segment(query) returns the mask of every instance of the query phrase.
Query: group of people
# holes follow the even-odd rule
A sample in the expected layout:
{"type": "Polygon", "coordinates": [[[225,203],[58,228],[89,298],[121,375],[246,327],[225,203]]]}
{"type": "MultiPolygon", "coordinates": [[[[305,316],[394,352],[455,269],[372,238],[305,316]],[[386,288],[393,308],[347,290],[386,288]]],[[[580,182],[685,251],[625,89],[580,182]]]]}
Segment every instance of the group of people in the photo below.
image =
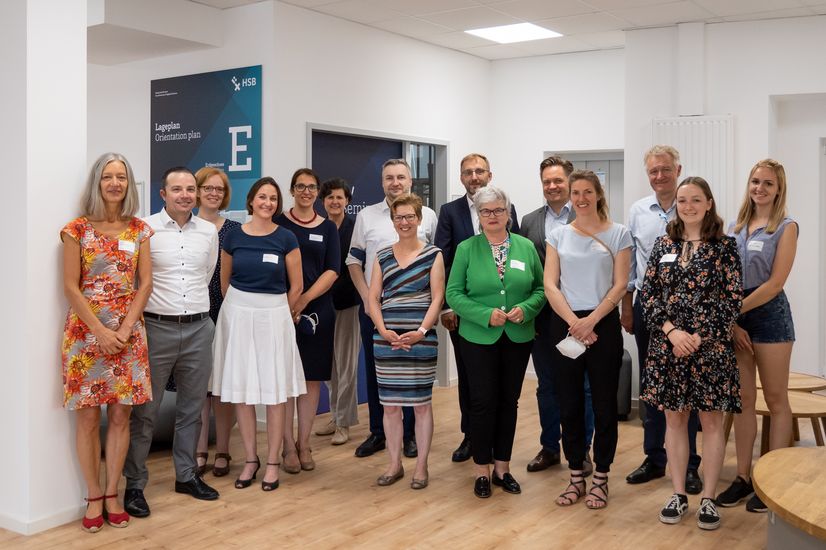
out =
{"type": "Polygon", "coordinates": [[[330,385],[331,421],[315,433],[332,436],[332,445],[347,443],[351,426],[358,422],[356,395],[357,329],[364,351],[370,434],[354,451],[359,458],[387,449],[388,464],[376,485],[389,486],[405,477],[402,456],[416,459],[411,489],[428,487],[428,458],[434,426],[431,398],[436,371],[439,321],[449,331],[456,360],[462,439],[451,460],[474,460],[474,495],[489,498],[494,485],[513,495],[522,491],[510,468],[522,382],[531,356],[537,376],[541,450],[526,468],[533,473],[561,463],[560,439],[571,477],[555,504],[601,509],[609,504],[608,476],[618,443],[617,394],[623,351],[621,329],[635,335],[640,357],[640,397],[645,403],[644,463],[626,478],[633,485],[663,476],[667,463],[675,490],[658,516],[664,523],[677,523],[688,510],[687,494],[702,493],[697,524],[707,530],[720,526],[717,505],[732,506],[749,497],[748,510],[765,510],[750,484],[757,368],[772,415],[771,448],[789,445],[791,417],[786,392],[794,329],[783,286],[794,259],[798,225],[785,215],[786,181],[782,164],[763,160],[751,170],[741,211],[726,235],[708,183],[697,176],[680,180],[679,153],[662,144],[648,150],[643,161],[654,194],[632,205],[627,227],[611,221],[600,177],[554,155],[542,161],[539,172],[545,204],[519,221],[506,192],[489,184],[493,177],[487,157],[471,153],[460,162],[460,178],[467,194],[442,206],[438,215],[411,192],[411,169],[402,158],[385,161],[381,174],[385,200],[362,209],[354,219],[345,213],[352,191],[343,179],[321,182],[310,168],[297,169],[289,185],[294,205],[284,212],[281,188],[271,177],[260,178],[246,194],[247,223],[239,224],[218,215],[230,202],[230,182],[222,170],[206,167],[194,174],[182,166],[166,171],[162,183],[163,210],[143,220],[134,217],[139,204],[131,167],[123,155],[101,155],[89,174],[79,218],[63,227],[65,292],[70,305],[63,340],[64,406],[77,412],[77,451],[88,492],[83,528],[94,533],[105,524],[125,528],[131,516],[148,517],[146,460],[166,383],[173,374],[177,394],[173,455],[177,492],[212,501],[220,495],[201,478],[207,469],[210,407],[216,416],[215,477],[230,473],[229,434],[236,419],[246,455],[235,488],[249,488],[263,465],[262,491],[279,487],[279,467],[290,474],[316,468],[309,443],[322,381],[330,385]],[[739,477],[726,491],[714,497],[725,452],[723,412],[741,413],[735,417],[739,477]],[[255,405],[266,405],[267,446],[264,465],[257,451],[255,405]],[[106,483],[100,487],[100,405],[107,405],[106,483]],[[693,438],[702,423],[704,464],[702,479],[693,438]],[[127,478],[123,507],[116,497],[121,472],[127,478]],[[327,217],[315,210],[320,197],[327,217]]]}

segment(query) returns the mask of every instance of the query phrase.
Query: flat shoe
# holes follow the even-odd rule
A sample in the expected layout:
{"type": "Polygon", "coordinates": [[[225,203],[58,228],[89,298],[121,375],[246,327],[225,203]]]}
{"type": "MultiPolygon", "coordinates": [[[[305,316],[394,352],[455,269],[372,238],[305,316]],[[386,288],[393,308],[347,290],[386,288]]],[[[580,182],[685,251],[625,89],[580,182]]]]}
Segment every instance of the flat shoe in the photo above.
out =
{"type": "Polygon", "coordinates": [[[382,475],[377,478],[377,486],[388,486],[393,484],[397,481],[404,477],[404,469],[400,466],[399,470],[395,474],[389,475],[382,475]]]}
{"type": "Polygon", "coordinates": [[[312,449],[307,448],[305,449],[298,449],[298,456],[301,470],[310,471],[315,470],[316,464],[312,457],[312,449]],[[302,452],[306,452],[309,457],[309,460],[301,460],[301,456],[302,452]]]}
{"type": "Polygon", "coordinates": [[[203,476],[207,468],[208,456],[208,452],[195,452],[196,463],[197,463],[197,459],[202,458],[205,462],[201,465],[196,465],[196,473],[199,477],[203,476]]]}
{"type": "Polygon", "coordinates": [[[413,478],[410,485],[411,489],[418,490],[425,489],[428,485],[429,477],[430,476],[426,474],[425,478],[419,479],[413,478]]]}
{"type": "Polygon", "coordinates": [[[505,472],[500,479],[495,473],[492,476],[492,481],[493,485],[502,487],[505,492],[512,494],[521,494],[521,488],[519,484],[509,472],[505,472]]]}
{"type": "Polygon", "coordinates": [[[476,478],[474,486],[474,493],[477,497],[482,498],[489,498],[491,495],[491,490],[490,479],[485,476],[481,476],[476,478]]]}
{"type": "Polygon", "coordinates": [[[298,474],[302,469],[301,463],[298,457],[298,452],[295,450],[290,450],[282,452],[282,456],[284,460],[282,462],[282,467],[284,471],[290,474],[298,474]],[[295,459],[288,462],[288,457],[293,456],[291,455],[295,455],[295,459]]]}
{"type": "Polygon", "coordinates": [[[232,457],[227,453],[215,453],[215,460],[222,459],[226,460],[227,466],[221,467],[214,465],[212,470],[214,477],[220,477],[225,476],[229,473],[230,469],[230,464],[232,457]]]}

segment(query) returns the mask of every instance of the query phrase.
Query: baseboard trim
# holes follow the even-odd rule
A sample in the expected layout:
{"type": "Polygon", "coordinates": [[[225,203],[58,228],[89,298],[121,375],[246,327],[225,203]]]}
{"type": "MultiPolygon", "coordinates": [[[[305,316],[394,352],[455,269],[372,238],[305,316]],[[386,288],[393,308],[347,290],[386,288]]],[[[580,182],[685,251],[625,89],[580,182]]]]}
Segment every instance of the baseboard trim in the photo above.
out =
{"type": "Polygon", "coordinates": [[[78,520],[83,516],[85,509],[85,505],[69,507],[33,521],[26,521],[20,518],[0,514],[0,528],[28,536],[59,526],[78,520]]]}

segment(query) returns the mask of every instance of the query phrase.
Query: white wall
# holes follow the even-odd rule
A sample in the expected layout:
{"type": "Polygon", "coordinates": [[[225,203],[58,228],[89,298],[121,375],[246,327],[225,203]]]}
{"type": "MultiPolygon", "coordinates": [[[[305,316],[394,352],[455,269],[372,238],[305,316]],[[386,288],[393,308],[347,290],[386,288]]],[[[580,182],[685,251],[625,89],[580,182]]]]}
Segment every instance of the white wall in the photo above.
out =
{"type": "MultiPolygon", "coordinates": [[[[733,114],[735,119],[735,183],[728,188],[730,209],[722,214],[728,221],[732,219],[741,200],[746,178],[751,167],[757,160],[773,155],[785,164],[790,183],[788,205],[790,214],[801,223],[801,235],[796,262],[786,289],[792,304],[798,335],[791,368],[798,371],[814,373],[823,371],[817,345],[824,332],[824,320],[819,318],[817,307],[804,307],[823,301],[822,286],[818,279],[818,258],[824,251],[823,235],[819,235],[819,212],[815,207],[821,194],[817,174],[819,163],[814,153],[816,146],[812,125],[824,118],[821,104],[815,103],[789,114],[785,122],[783,112],[773,113],[770,98],[775,95],[826,93],[826,72],[822,71],[821,53],[826,47],[826,16],[706,25],[705,103],[708,115],[733,114]],[[789,143],[798,143],[811,154],[802,155],[789,143]]],[[[676,74],[677,28],[628,31],[626,43],[626,147],[625,198],[626,208],[637,198],[650,191],[642,168],[642,155],[651,142],[650,123],[653,116],[676,116],[676,74]]]]}

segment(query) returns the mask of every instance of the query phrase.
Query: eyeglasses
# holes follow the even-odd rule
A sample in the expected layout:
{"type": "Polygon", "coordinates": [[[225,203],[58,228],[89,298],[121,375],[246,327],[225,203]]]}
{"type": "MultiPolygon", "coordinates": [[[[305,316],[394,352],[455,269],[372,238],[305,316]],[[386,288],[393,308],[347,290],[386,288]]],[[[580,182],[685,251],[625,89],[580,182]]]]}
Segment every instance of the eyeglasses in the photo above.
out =
{"type": "Polygon", "coordinates": [[[294,190],[301,192],[307,191],[314,192],[318,191],[318,186],[315,184],[307,184],[299,183],[294,186],[294,190]]]}
{"type": "Polygon", "coordinates": [[[202,190],[207,193],[213,193],[224,194],[226,189],[222,186],[216,186],[206,185],[201,187],[202,190]]]}
{"type": "Polygon", "coordinates": [[[479,215],[483,217],[500,216],[506,213],[506,208],[502,208],[488,209],[484,208],[479,210],[479,215]]]}
{"type": "Polygon", "coordinates": [[[414,223],[417,218],[416,214],[409,214],[405,215],[396,215],[392,218],[395,223],[399,224],[403,221],[410,223],[414,223]]]}
{"type": "Polygon", "coordinates": [[[470,177],[475,174],[478,178],[482,176],[489,171],[485,169],[478,168],[476,169],[467,169],[461,171],[461,176],[466,177],[470,177]]]}

